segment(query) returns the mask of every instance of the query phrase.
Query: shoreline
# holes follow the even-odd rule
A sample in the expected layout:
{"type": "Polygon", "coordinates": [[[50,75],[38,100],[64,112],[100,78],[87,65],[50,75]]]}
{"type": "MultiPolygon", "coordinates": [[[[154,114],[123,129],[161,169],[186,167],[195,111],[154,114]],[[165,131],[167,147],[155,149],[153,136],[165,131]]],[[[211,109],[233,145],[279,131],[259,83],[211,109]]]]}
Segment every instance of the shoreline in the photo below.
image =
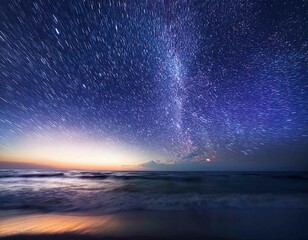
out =
{"type": "MultiPolygon", "coordinates": [[[[178,237],[180,236],[168,237],[146,237],[142,236],[120,237],[107,237],[91,236],[87,235],[59,234],[55,234],[53,235],[15,235],[13,236],[0,238],[2,240],[77,240],[75,239],[82,240],[204,240],[206,236],[184,236],[178,237]]],[[[212,238],[206,237],[207,240],[226,240],[222,238],[212,238]]]]}
{"type": "Polygon", "coordinates": [[[89,239],[184,239],[292,239],[305,239],[308,235],[308,231],[305,224],[308,212],[308,208],[289,208],[243,209],[226,208],[222,209],[210,209],[206,212],[186,211],[136,211],[126,212],[104,215],[90,215],[87,213],[36,213],[8,212],[2,211],[0,222],[0,239],[71,239],[89,239]]]}

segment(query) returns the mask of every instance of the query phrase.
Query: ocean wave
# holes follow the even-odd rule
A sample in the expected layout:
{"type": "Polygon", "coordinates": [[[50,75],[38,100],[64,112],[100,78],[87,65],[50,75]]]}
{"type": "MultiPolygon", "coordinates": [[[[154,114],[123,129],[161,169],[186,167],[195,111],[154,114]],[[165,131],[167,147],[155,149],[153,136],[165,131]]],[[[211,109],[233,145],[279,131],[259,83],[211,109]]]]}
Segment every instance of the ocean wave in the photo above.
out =
{"type": "Polygon", "coordinates": [[[16,174],[12,175],[14,174],[6,175],[0,175],[0,178],[40,178],[57,177],[62,177],[66,175],[63,173],[38,173],[36,174],[16,174]]]}
{"type": "Polygon", "coordinates": [[[260,173],[209,173],[199,172],[195,173],[169,172],[117,172],[95,171],[37,171],[13,170],[15,171],[0,171],[1,182],[0,187],[0,209],[35,209],[45,211],[98,211],[107,212],[128,211],[137,209],[154,210],[169,210],[192,209],[199,211],[214,207],[224,208],[229,207],[233,208],[266,207],[308,207],[308,192],[306,180],[307,173],[260,173]]]}
{"type": "Polygon", "coordinates": [[[84,176],[79,176],[80,179],[102,179],[103,180],[109,177],[108,175],[86,175],[84,176]]]}
{"type": "Polygon", "coordinates": [[[117,180],[123,180],[127,181],[132,180],[136,180],[167,181],[181,181],[194,182],[203,181],[204,177],[196,176],[182,176],[166,174],[158,174],[142,173],[144,172],[132,174],[131,172],[115,173],[110,172],[86,171],[79,171],[57,172],[46,172],[44,171],[32,173],[20,173],[19,171],[15,172],[8,171],[4,172],[2,171],[0,174],[0,178],[35,178],[58,177],[66,177],[70,178],[89,179],[104,179],[111,178],[117,180]]]}
{"type": "Polygon", "coordinates": [[[59,177],[100,180],[109,178],[117,180],[130,181],[138,180],[161,181],[197,182],[195,183],[216,180],[220,180],[227,181],[224,179],[230,178],[234,180],[235,179],[245,179],[245,180],[268,178],[286,180],[308,180],[308,176],[307,173],[268,173],[260,172],[262,173],[250,172],[232,172],[228,173],[216,172],[129,172],[95,171],[48,171],[44,170],[38,171],[13,170],[0,170],[0,178],[30,178],[34,177],[38,178],[55,177],[59,177]]]}
{"type": "Polygon", "coordinates": [[[308,195],[280,195],[266,194],[262,195],[224,194],[212,195],[200,194],[178,194],[171,197],[167,194],[153,194],[125,193],[101,194],[97,193],[91,194],[74,196],[67,194],[61,195],[54,192],[52,195],[46,194],[50,197],[42,196],[28,196],[18,200],[12,196],[6,199],[0,198],[0,209],[28,209],[46,211],[57,211],[62,212],[79,211],[108,213],[124,211],[132,211],[137,209],[142,210],[157,210],[161,211],[180,210],[184,210],[205,211],[212,208],[274,208],[308,208],[308,195]]]}
{"type": "Polygon", "coordinates": [[[132,176],[128,175],[118,176],[114,175],[116,176],[111,176],[116,179],[129,180],[144,180],[161,181],[159,180],[168,181],[178,181],[195,182],[199,182],[204,180],[204,177],[190,176],[170,176],[152,175],[134,175],[132,176]]]}

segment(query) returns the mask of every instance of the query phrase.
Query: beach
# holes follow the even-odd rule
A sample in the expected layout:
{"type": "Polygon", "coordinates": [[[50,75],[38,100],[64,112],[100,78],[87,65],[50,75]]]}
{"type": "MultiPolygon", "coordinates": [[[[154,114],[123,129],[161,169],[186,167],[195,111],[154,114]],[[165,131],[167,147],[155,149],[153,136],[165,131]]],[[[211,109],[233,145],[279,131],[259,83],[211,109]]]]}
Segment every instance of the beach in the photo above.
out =
{"type": "Polygon", "coordinates": [[[0,233],[1,239],[77,239],[117,239],[306,239],[308,235],[307,226],[306,228],[308,209],[268,209],[263,211],[250,209],[243,210],[225,209],[215,210],[200,214],[193,212],[163,212],[153,211],[129,212],[106,215],[62,214],[15,214],[2,212],[1,216],[0,233]]]}

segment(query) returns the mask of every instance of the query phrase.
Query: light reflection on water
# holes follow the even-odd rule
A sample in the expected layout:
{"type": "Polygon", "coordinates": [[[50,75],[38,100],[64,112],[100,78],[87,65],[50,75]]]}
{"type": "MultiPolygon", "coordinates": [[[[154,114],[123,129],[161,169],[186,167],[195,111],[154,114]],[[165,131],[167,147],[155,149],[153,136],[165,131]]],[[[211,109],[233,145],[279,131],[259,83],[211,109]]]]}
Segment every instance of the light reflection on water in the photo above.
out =
{"type": "Polygon", "coordinates": [[[308,209],[269,209],[260,211],[256,209],[245,210],[233,209],[215,209],[201,214],[194,212],[181,211],[169,212],[162,212],[154,211],[128,212],[110,215],[82,215],[44,214],[25,214],[16,212],[12,214],[0,212],[0,237],[19,235],[66,234],[99,236],[106,237],[131,237],[138,236],[146,238],[149,237],[168,239],[169,236],[173,239],[194,239],[195,235],[201,239],[306,239],[307,234],[307,228],[305,224],[308,209]],[[184,236],[191,236],[187,238],[184,236]]]}
{"type": "MultiPolygon", "coordinates": [[[[99,234],[106,233],[109,231],[118,227],[117,221],[114,221],[113,216],[90,216],[66,215],[48,214],[44,215],[40,214],[31,215],[18,216],[10,217],[0,220],[0,237],[13,235],[26,234],[58,234],[67,233],[90,234],[96,235],[99,234]]],[[[6,214],[2,212],[2,217],[6,214]]]]}

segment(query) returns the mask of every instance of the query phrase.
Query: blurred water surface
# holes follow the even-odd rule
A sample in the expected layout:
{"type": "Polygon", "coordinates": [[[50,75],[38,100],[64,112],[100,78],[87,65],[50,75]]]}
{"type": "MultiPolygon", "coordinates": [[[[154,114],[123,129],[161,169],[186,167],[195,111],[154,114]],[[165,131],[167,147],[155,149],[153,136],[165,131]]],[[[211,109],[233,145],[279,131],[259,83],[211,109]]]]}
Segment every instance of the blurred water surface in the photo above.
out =
{"type": "Polygon", "coordinates": [[[124,211],[147,210],[160,210],[164,211],[175,210],[181,210],[206,211],[210,208],[282,208],[286,207],[297,208],[308,208],[308,174],[300,172],[123,172],[56,170],[58,171],[38,170],[0,170],[0,210],[34,210],[46,212],[80,212],[111,213],[124,211]]]}

